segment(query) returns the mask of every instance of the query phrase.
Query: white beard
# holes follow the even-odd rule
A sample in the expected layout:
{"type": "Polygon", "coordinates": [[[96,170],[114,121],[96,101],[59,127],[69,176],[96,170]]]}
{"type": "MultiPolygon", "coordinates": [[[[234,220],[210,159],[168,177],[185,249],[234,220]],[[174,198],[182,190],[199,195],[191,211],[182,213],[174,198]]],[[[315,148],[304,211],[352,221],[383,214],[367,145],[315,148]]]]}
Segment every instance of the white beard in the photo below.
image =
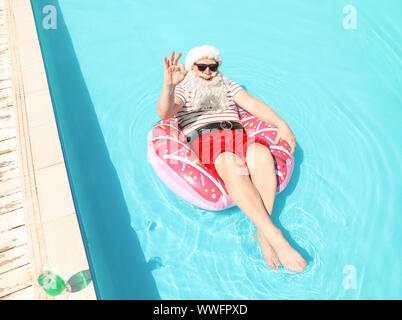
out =
{"type": "Polygon", "coordinates": [[[198,77],[193,70],[188,72],[185,78],[181,83],[187,91],[191,91],[192,101],[192,111],[204,111],[207,113],[220,113],[229,107],[230,103],[227,96],[230,90],[229,85],[229,81],[222,73],[218,72],[216,76],[211,81],[207,81],[198,77]]]}

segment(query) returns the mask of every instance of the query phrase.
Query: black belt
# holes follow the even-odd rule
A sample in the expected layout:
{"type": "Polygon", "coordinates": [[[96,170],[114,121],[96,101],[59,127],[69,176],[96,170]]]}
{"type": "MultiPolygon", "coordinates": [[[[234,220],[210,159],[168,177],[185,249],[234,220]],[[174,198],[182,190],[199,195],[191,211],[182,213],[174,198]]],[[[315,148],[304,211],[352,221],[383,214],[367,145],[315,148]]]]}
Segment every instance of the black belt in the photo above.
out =
{"type": "Polygon", "coordinates": [[[215,122],[204,125],[197,128],[192,131],[188,134],[186,135],[187,143],[191,143],[201,136],[202,134],[207,133],[212,131],[223,130],[240,130],[244,132],[244,127],[240,122],[228,121],[223,121],[221,122],[215,122]]]}

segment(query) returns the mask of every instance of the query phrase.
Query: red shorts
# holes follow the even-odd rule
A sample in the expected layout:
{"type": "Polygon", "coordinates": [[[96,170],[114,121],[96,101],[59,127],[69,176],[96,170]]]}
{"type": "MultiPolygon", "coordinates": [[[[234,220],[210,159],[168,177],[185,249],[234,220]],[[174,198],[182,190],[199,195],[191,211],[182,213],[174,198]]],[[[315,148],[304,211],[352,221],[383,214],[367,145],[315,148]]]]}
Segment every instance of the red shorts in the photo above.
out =
{"type": "Polygon", "coordinates": [[[215,130],[204,134],[203,134],[194,141],[191,144],[194,150],[198,155],[202,163],[216,173],[214,162],[219,154],[226,151],[231,152],[237,155],[246,163],[246,153],[248,146],[255,142],[252,138],[248,137],[245,132],[237,130],[215,130]]]}

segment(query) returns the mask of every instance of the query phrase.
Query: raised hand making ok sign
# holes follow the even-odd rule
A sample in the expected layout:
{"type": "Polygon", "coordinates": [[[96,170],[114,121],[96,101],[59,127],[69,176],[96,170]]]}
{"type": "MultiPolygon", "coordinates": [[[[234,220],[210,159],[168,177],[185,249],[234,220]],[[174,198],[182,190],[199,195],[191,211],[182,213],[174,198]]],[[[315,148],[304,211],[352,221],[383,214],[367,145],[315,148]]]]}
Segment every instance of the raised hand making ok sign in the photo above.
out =
{"type": "Polygon", "coordinates": [[[183,64],[182,62],[178,63],[179,58],[181,57],[181,53],[179,52],[175,58],[175,53],[173,49],[168,59],[168,61],[166,57],[163,58],[164,62],[164,84],[168,86],[175,86],[183,80],[187,73],[183,64]]]}

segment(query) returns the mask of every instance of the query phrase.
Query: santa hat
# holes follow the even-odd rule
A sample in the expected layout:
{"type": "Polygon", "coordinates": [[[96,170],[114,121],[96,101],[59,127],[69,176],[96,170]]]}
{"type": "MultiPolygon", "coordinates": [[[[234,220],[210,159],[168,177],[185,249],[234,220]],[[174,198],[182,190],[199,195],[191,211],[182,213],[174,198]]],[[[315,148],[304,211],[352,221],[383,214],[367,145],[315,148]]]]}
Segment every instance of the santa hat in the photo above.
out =
{"type": "Polygon", "coordinates": [[[186,57],[185,64],[186,70],[191,70],[192,66],[193,68],[194,63],[203,58],[207,58],[214,59],[220,66],[222,63],[222,58],[221,58],[219,50],[217,48],[207,45],[203,45],[194,48],[189,51],[186,57]]]}

